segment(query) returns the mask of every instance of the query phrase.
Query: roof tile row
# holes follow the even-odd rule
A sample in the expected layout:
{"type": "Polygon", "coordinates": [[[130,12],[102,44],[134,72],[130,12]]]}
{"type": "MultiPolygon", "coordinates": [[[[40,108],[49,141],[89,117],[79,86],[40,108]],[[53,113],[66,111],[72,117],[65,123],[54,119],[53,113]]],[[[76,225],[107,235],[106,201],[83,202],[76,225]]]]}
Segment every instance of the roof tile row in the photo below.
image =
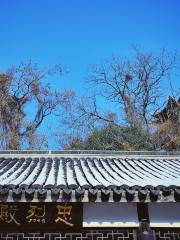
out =
{"type": "Polygon", "coordinates": [[[49,157],[45,158],[41,157],[1,158],[0,161],[0,187],[18,188],[43,188],[47,189],[54,188],[68,188],[72,189],[83,188],[87,189],[88,188],[122,188],[126,185],[128,189],[134,186],[141,188],[150,186],[155,187],[161,186],[168,187],[180,187],[180,157],[145,157],[141,156],[135,158],[131,156],[125,157],[122,156],[118,157],[96,157],[91,157],[49,157]]]}

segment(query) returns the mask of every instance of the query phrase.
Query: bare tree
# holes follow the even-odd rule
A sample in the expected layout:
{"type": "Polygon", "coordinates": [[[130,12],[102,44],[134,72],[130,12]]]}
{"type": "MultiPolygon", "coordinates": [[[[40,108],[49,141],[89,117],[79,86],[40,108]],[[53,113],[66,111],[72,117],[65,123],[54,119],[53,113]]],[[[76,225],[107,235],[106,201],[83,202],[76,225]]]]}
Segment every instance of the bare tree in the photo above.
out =
{"type": "MultiPolygon", "coordinates": [[[[134,49],[134,54],[132,58],[123,60],[119,57],[114,57],[102,64],[93,66],[87,80],[94,88],[96,92],[107,100],[115,103],[119,105],[119,109],[122,109],[125,119],[130,126],[140,126],[145,128],[148,133],[151,114],[157,107],[161,94],[160,88],[163,80],[167,80],[172,69],[175,67],[176,57],[176,53],[169,53],[164,49],[158,54],[150,52],[142,52],[135,48],[134,49]]],[[[83,112],[94,117],[101,119],[103,117],[96,110],[96,105],[93,112],[88,111],[82,107],[83,112]]]]}
{"type": "Polygon", "coordinates": [[[55,137],[60,146],[62,147],[66,146],[70,142],[82,141],[88,135],[92,132],[95,127],[100,127],[104,125],[104,123],[113,123],[114,125],[118,125],[117,121],[117,117],[115,113],[110,111],[106,112],[100,111],[97,101],[96,96],[87,97],[89,96],[79,96],[75,94],[72,90],[69,94],[68,98],[66,98],[67,102],[64,102],[65,106],[63,110],[59,113],[59,119],[60,127],[54,132],[53,137],[55,137]]]}
{"type": "Polygon", "coordinates": [[[51,68],[42,70],[38,69],[37,65],[30,61],[26,63],[22,63],[19,67],[12,67],[5,72],[0,74],[0,86],[1,84],[0,93],[0,128],[1,134],[0,136],[1,148],[8,149],[20,149],[25,141],[26,143],[26,147],[32,148],[35,144],[35,138],[40,135],[36,131],[43,122],[46,117],[54,113],[59,105],[63,103],[64,98],[64,94],[57,91],[52,91],[49,83],[45,84],[44,82],[47,76],[49,76],[62,73],[62,68],[59,64],[51,68]],[[29,110],[32,114],[27,114],[29,110]]]}
{"type": "Polygon", "coordinates": [[[92,66],[88,75],[88,88],[83,96],[77,96],[73,93],[68,100],[67,109],[66,107],[63,115],[61,112],[60,119],[61,125],[65,126],[65,130],[63,134],[56,131],[56,136],[61,146],[66,145],[70,142],[74,144],[78,142],[81,144],[84,139],[96,128],[102,127],[106,124],[112,124],[118,126],[126,125],[130,127],[130,129],[137,129],[149,138],[150,138],[150,128],[152,125],[152,116],[154,112],[158,107],[162,94],[163,81],[166,82],[176,64],[176,53],[170,53],[163,49],[160,53],[156,54],[151,52],[143,52],[133,47],[133,55],[128,59],[124,59],[120,57],[113,57],[101,64],[92,66]],[[106,110],[103,111],[102,102],[107,104],[106,110]],[[108,112],[108,105],[110,110],[108,112]]]}

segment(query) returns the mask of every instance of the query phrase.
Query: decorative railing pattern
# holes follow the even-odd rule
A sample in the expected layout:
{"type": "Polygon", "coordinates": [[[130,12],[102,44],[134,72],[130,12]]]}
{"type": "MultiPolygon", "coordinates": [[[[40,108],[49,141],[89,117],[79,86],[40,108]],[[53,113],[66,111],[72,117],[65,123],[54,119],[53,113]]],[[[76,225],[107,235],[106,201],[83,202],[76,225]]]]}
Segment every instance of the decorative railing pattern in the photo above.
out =
{"type": "MultiPolygon", "coordinates": [[[[94,230],[85,230],[77,232],[72,232],[50,233],[0,233],[0,240],[137,240],[137,231],[132,229],[120,230],[122,229],[116,230],[96,230],[92,229],[94,230]]],[[[170,230],[162,230],[164,229],[159,230],[155,229],[156,230],[153,230],[154,239],[157,240],[180,240],[180,229],[170,230]]]]}
{"type": "Polygon", "coordinates": [[[0,240],[108,240],[135,240],[136,238],[136,234],[134,230],[90,230],[88,231],[77,232],[55,233],[8,233],[0,234],[0,240]]]}
{"type": "Polygon", "coordinates": [[[176,230],[155,230],[155,232],[156,240],[180,240],[180,228],[178,231],[178,229],[176,230]]]}

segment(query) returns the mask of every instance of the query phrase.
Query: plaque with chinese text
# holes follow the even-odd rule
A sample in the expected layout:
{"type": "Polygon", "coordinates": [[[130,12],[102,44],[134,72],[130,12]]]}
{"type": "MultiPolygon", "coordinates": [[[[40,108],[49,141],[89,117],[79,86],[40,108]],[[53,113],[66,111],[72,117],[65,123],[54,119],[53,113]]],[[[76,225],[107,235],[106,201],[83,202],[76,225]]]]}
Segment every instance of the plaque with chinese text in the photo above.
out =
{"type": "Polygon", "coordinates": [[[33,202],[29,203],[0,203],[0,232],[11,231],[42,231],[44,232],[49,231],[70,230],[79,229],[82,227],[83,215],[83,209],[81,203],[36,203],[33,202]]]}

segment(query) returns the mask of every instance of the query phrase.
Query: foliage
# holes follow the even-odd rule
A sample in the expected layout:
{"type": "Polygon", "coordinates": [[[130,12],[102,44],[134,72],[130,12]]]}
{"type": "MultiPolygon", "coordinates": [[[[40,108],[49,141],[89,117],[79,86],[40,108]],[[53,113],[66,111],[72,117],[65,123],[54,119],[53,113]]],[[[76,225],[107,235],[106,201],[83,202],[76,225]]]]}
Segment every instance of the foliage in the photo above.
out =
{"type": "Polygon", "coordinates": [[[84,140],[73,139],[70,144],[65,148],[69,149],[73,149],[92,150],[131,150],[129,151],[138,150],[147,150],[151,149],[151,145],[148,141],[146,134],[140,128],[136,127],[125,127],[119,126],[112,124],[106,124],[105,126],[99,129],[94,129],[92,133],[83,141],[84,140]]]}

